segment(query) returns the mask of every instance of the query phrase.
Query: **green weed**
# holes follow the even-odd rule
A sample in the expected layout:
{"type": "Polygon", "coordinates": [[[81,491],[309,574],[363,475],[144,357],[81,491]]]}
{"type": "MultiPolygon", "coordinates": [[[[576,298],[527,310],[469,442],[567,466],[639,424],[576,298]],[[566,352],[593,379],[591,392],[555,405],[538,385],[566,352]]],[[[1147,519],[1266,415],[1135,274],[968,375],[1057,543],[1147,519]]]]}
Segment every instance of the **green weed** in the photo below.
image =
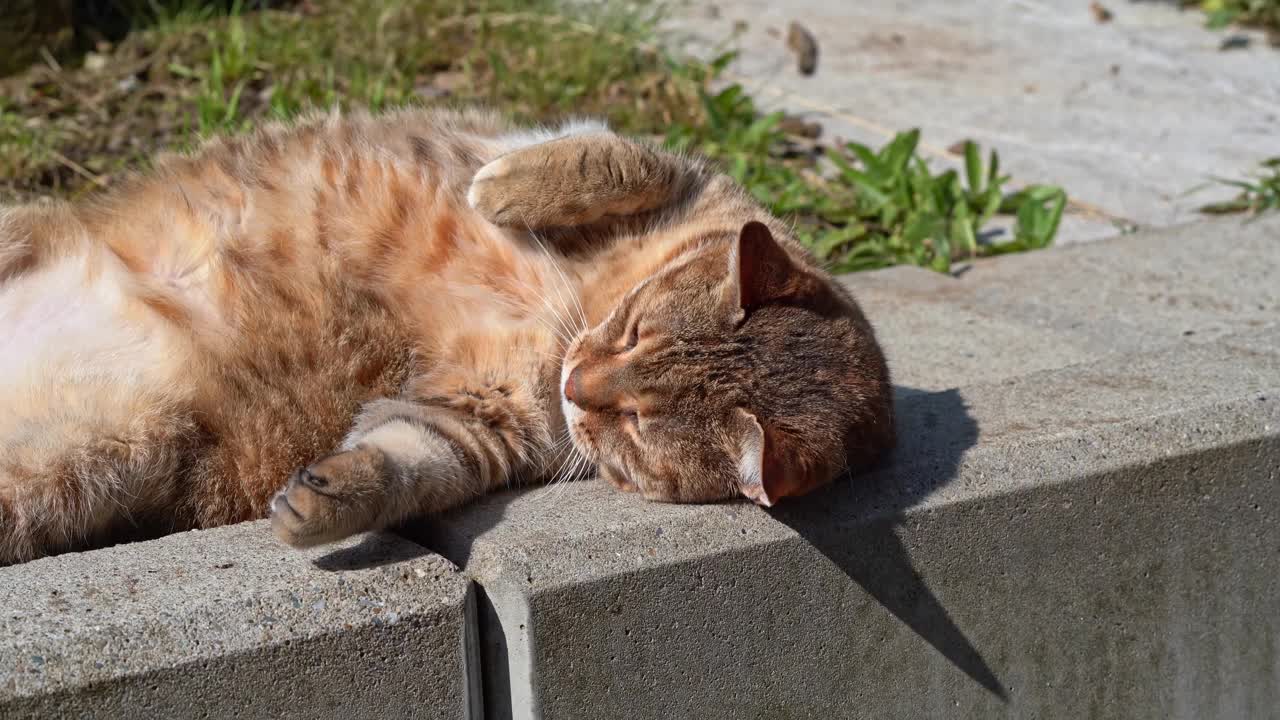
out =
{"type": "Polygon", "coordinates": [[[1199,211],[1209,214],[1223,214],[1244,213],[1257,214],[1267,211],[1280,210],[1280,156],[1263,161],[1252,179],[1243,180],[1216,178],[1213,182],[1235,188],[1239,191],[1236,197],[1226,201],[1208,204],[1201,207],[1199,211]]]}
{"type": "MultiPolygon", "coordinates": [[[[695,149],[723,162],[729,173],[774,213],[794,220],[799,237],[835,272],[864,270],[899,264],[914,264],[946,272],[957,259],[1043,248],[1052,243],[1067,203],[1065,191],[1053,186],[1032,186],[1013,193],[1006,189],[1008,178],[999,173],[999,157],[993,150],[984,164],[980,149],[971,141],[964,145],[964,174],[951,169],[935,173],[918,153],[919,130],[903,131],[878,151],[854,142],[812,155],[788,153],[792,143],[781,128],[782,114],[760,115],[741,87],[734,84],[716,94],[701,93],[706,122],[672,127],[665,140],[675,149],[695,149]],[[1013,216],[1013,238],[1003,242],[982,242],[991,220],[999,213],[1013,216]]],[[[712,73],[728,61],[722,58],[711,65],[712,73]]]]}
{"type": "Polygon", "coordinates": [[[1206,25],[1213,29],[1219,29],[1233,24],[1237,24],[1267,28],[1280,31],[1280,0],[1187,0],[1184,5],[1197,7],[1207,14],[1206,25]]]}

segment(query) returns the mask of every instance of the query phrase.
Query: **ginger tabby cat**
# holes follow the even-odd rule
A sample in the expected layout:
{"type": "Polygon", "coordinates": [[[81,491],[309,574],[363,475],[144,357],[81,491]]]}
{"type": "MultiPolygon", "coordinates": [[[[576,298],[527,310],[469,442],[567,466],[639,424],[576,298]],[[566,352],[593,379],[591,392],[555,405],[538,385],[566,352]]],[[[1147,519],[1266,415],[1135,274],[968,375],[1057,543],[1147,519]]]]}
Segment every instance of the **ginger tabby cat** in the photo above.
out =
{"type": "Polygon", "coordinates": [[[507,485],[597,472],[619,488],[658,501],[712,501],[742,495],[764,505],[819,487],[846,468],[870,462],[894,441],[888,368],[872,331],[854,302],[736,183],[699,160],[677,156],[582,122],[551,131],[522,131],[487,113],[414,110],[379,117],[331,115],[211,143],[191,157],[169,157],[106,196],[79,204],[39,203],[0,212],[0,565],[147,533],[213,526],[271,515],[273,532],[292,546],[310,546],[454,507],[507,485]]]}

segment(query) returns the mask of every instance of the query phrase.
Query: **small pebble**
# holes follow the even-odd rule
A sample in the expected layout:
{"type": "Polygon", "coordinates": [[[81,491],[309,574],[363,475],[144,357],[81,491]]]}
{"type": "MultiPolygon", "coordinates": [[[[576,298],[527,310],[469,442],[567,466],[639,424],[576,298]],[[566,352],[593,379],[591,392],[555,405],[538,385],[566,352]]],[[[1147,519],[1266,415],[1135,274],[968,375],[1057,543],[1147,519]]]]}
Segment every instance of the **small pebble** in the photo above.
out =
{"type": "Polygon", "coordinates": [[[84,69],[91,72],[99,72],[106,68],[108,59],[105,55],[92,52],[85,55],[84,62],[84,69]]]}

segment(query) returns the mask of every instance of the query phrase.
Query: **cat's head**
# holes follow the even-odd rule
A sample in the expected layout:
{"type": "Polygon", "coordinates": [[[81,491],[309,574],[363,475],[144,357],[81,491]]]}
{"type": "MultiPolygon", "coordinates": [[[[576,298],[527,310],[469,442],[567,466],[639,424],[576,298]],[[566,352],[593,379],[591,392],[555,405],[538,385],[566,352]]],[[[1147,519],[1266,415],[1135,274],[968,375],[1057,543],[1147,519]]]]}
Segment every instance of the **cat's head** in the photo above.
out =
{"type": "Polygon", "coordinates": [[[561,377],[562,404],[573,441],[614,485],[654,500],[694,502],[723,499],[741,494],[765,506],[824,484],[847,467],[864,465],[893,443],[892,402],[887,368],[871,328],[850,297],[829,278],[787,252],[764,223],[750,222],[736,236],[687,252],[630,291],[599,325],[583,333],[567,349],[561,377]]]}

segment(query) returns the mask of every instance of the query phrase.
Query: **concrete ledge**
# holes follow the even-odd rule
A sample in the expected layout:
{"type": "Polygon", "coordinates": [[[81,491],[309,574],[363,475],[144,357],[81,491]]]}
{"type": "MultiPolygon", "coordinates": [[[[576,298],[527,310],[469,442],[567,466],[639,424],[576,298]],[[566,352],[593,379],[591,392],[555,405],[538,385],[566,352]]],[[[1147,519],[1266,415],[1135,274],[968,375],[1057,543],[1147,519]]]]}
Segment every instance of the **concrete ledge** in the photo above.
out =
{"type": "Polygon", "coordinates": [[[468,584],[447,561],[395,536],[369,536],[335,547],[300,554],[274,540],[263,521],[83,553],[58,556],[0,570],[0,714],[8,718],[240,717],[244,718],[479,717],[469,705],[468,615],[473,607],[468,584]]]}

